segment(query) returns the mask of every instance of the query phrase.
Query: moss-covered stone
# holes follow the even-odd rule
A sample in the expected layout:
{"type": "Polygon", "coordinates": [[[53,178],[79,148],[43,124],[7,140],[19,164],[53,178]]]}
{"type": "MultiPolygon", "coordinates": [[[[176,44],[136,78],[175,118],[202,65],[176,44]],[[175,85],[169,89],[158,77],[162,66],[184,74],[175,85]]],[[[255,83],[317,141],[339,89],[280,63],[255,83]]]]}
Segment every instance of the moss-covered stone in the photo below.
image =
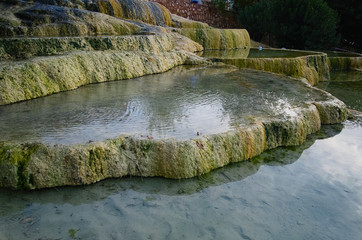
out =
{"type": "Polygon", "coordinates": [[[11,186],[16,186],[17,189],[31,189],[34,183],[34,175],[28,172],[27,168],[32,156],[37,149],[39,144],[28,144],[18,145],[14,147],[7,145],[4,143],[0,143],[0,166],[3,170],[4,167],[7,171],[1,171],[0,176],[0,186],[6,187],[11,186]]]}

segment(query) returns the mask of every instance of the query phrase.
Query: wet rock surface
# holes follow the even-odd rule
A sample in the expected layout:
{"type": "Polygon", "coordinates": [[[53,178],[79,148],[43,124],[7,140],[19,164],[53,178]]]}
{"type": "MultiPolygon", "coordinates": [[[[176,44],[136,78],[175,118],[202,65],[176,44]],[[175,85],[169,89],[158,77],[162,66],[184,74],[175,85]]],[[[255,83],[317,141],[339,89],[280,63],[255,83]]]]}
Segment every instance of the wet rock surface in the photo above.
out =
{"type": "MultiPolygon", "coordinates": [[[[161,73],[181,64],[208,65],[212,63],[192,53],[206,49],[246,48],[250,46],[250,38],[248,32],[242,29],[214,29],[205,24],[187,20],[170,14],[167,9],[156,3],[137,0],[71,0],[67,1],[51,0],[19,1],[9,0],[0,2],[0,106],[46,96],[59,92],[72,90],[87,84],[134,78],[149,74],[161,73]]],[[[322,124],[330,124],[344,121],[348,115],[344,104],[328,94],[321,92],[322,99],[309,100],[294,109],[294,113],[286,118],[253,118],[248,126],[243,126],[214,134],[203,135],[199,133],[194,137],[187,139],[155,139],[151,136],[138,137],[121,135],[107,140],[64,145],[60,144],[52,144],[42,141],[0,141],[0,187],[19,189],[36,189],[68,185],[80,185],[94,183],[103,179],[126,176],[159,176],[176,179],[193,177],[230,163],[249,159],[271,148],[301,144],[308,135],[319,130],[322,124]]],[[[305,78],[312,84],[329,74],[327,62],[323,54],[316,57],[308,56],[287,60],[259,59],[249,61],[234,59],[228,63],[244,68],[251,68],[305,78]]],[[[246,89],[250,86],[244,83],[246,89]]],[[[4,110],[0,108],[0,115],[4,110]]]]}
{"type": "MultiPolygon", "coordinates": [[[[267,95],[273,95],[277,92],[261,93],[259,97],[266,96],[266,106],[256,105],[254,109],[256,116],[239,116],[237,112],[249,112],[248,107],[244,108],[241,99],[240,104],[235,106],[232,115],[238,125],[214,134],[195,133],[186,139],[178,137],[174,138],[157,137],[151,134],[157,131],[157,123],[178,122],[177,118],[147,120],[151,126],[156,125],[155,130],[147,131],[141,135],[123,135],[105,140],[66,144],[50,144],[40,138],[39,141],[7,141],[0,143],[1,169],[1,187],[34,189],[60,186],[89,184],[108,178],[121,177],[129,175],[136,176],[159,176],[176,179],[193,177],[234,162],[250,159],[268,149],[272,149],[281,146],[290,146],[299,145],[305,141],[307,136],[318,131],[322,124],[330,124],[344,121],[348,115],[344,104],[329,94],[305,85],[305,94],[301,82],[295,80],[288,83],[287,79],[278,81],[278,77],[264,73],[270,77],[265,89],[272,89],[270,83],[275,78],[275,87],[282,89],[294,96],[298,93],[306,99],[290,99],[279,104],[274,98],[267,95]],[[286,84],[294,87],[287,89],[286,84]],[[259,115],[264,111],[266,115],[259,115]]],[[[222,104],[226,110],[226,104],[230,102],[230,97],[236,105],[239,101],[229,95],[238,89],[234,86],[227,87],[228,80],[224,77],[230,75],[230,79],[247,91],[257,91],[257,76],[263,73],[256,72],[249,77],[245,77],[240,73],[235,75],[235,69],[226,70],[224,75],[215,75],[215,82],[218,78],[223,81],[225,94],[218,96],[226,101],[222,104]],[[251,76],[255,77],[255,82],[248,80],[251,76]]],[[[209,94],[213,97],[221,93],[213,93],[209,90],[204,93],[197,89],[201,79],[191,78],[196,74],[189,74],[190,70],[185,72],[191,88],[201,95],[209,94]]],[[[180,88],[167,80],[161,80],[159,87],[161,92],[165,92],[169,88],[180,88]]],[[[183,117],[189,109],[197,107],[198,103],[180,106],[183,117]]],[[[213,105],[216,109],[215,101],[201,101],[201,107],[208,109],[213,105]]],[[[165,103],[177,109],[177,100],[179,96],[175,93],[174,100],[170,99],[165,103]]],[[[163,109],[169,110],[159,103],[155,108],[156,116],[162,116],[163,109]]],[[[127,116],[140,111],[139,107],[131,106],[127,116]]],[[[204,77],[210,79],[210,71],[221,71],[214,68],[209,70],[205,69],[204,77]]],[[[214,89],[212,83],[204,81],[204,84],[209,85],[209,89],[214,89]]],[[[191,128],[193,126],[185,125],[181,120],[180,127],[191,128]]],[[[149,89],[150,93],[162,96],[159,92],[149,89]]],[[[152,98],[146,101],[149,105],[154,106],[152,98]]],[[[201,97],[190,93],[190,99],[201,97]]],[[[166,127],[164,131],[172,133],[172,128],[166,127]]],[[[244,102],[253,103],[251,99],[245,98],[244,102]]],[[[145,98],[145,93],[140,92],[140,97],[145,98]]],[[[64,108],[70,107],[63,100],[64,108]]],[[[209,117],[202,121],[206,125],[209,117]]],[[[81,111],[89,110],[92,114],[92,108],[88,108],[81,111]]],[[[175,76],[182,75],[177,70],[175,76]]],[[[104,120],[104,128],[109,120],[104,120]]],[[[218,128],[222,128],[223,124],[219,123],[218,128]]],[[[210,108],[211,117],[214,111],[210,108]]],[[[100,107],[93,110],[101,111],[100,107]]],[[[257,98],[255,103],[261,100],[257,98]]],[[[177,83],[182,80],[178,78],[177,83]]]]}

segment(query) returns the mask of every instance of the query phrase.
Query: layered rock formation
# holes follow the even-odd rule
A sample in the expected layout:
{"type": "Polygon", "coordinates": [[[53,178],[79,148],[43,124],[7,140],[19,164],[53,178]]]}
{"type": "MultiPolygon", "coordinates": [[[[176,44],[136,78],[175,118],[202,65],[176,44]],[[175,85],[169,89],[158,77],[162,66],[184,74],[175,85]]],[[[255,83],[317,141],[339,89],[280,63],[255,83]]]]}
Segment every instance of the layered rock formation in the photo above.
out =
{"type": "MultiPolygon", "coordinates": [[[[26,1],[8,0],[0,2],[0,105],[10,104],[76,88],[86,84],[125,79],[167,71],[175,66],[183,64],[206,64],[205,60],[191,53],[206,48],[238,48],[250,46],[250,39],[246,30],[223,30],[211,28],[207,25],[178,17],[169,13],[167,9],[156,3],[137,0],[42,0],[26,1]]],[[[24,143],[0,142],[0,187],[23,189],[31,189],[70,185],[76,185],[93,183],[106,178],[130,175],[139,176],[160,176],[172,178],[183,178],[192,177],[233,162],[251,158],[266,150],[280,146],[296,145],[302,143],[308,134],[318,131],[321,124],[331,124],[346,120],[346,109],[343,103],[330,96],[329,101],[309,103],[299,110],[297,116],[287,120],[269,119],[258,119],[250,127],[215,135],[202,137],[190,140],[164,140],[140,139],[126,136],[101,142],[76,145],[57,145],[53,146],[42,143],[24,143]]],[[[247,62],[228,62],[241,67],[251,67],[306,78],[312,83],[326,74],[324,68],[327,63],[323,54],[316,57],[302,57],[286,62],[269,59],[247,62]]]]}
{"type": "Polygon", "coordinates": [[[226,49],[237,48],[250,47],[250,38],[248,32],[244,29],[225,29],[203,28],[182,28],[177,30],[177,32],[185,36],[202,45],[206,49],[226,49]]]}
{"type": "Polygon", "coordinates": [[[306,136],[319,130],[322,124],[330,124],[345,121],[347,114],[346,108],[342,102],[331,96],[328,102],[315,102],[300,109],[297,116],[287,120],[258,120],[250,127],[215,135],[207,136],[186,141],[141,139],[130,137],[122,137],[101,142],[74,146],[59,145],[51,146],[40,143],[26,143],[22,144],[6,143],[0,143],[0,186],[21,189],[29,189],[53,187],[67,185],[78,185],[94,183],[106,178],[122,177],[127,175],[138,176],[159,176],[176,179],[193,177],[223,166],[230,163],[250,159],[266,150],[281,146],[298,145],[305,141],[306,136]]]}
{"type": "MultiPolygon", "coordinates": [[[[301,79],[306,79],[309,84],[314,85],[320,81],[324,81],[329,80],[329,66],[326,53],[309,52],[294,50],[284,50],[268,48],[260,51],[260,56],[264,52],[273,52],[274,57],[262,56],[248,57],[250,48],[246,48],[244,49],[239,49],[236,51],[215,51],[215,55],[211,50],[207,57],[214,61],[233,65],[239,68],[246,68],[259,70],[277,73],[301,79]]],[[[256,50],[254,47],[252,50],[256,50]]]]}
{"type": "Polygon", "coordinates": [[[98,82],[127,79],[144,75],[164,72],[175,66],[187,63],[201,63],[201,59],[191,53],[202,50],[202,46],[185,37],[158,25],[166,26],[172,24],[170,13],[162,6],[156,3],[140,1],[54,1],[39,0],[37,1],[6,1],[0,4],[2,15],[0,19],[0,70],[0,105],[31,99],[73,89],[86,84],[98,82]],[[149,25],[145,23],[151,23],[157,25],[149,25]]]}
{"type": "Polygon", "coordinates": [[[349,70],[362,71],[362,56],[358,56],[354,57],[329,57],[328,59],[328,63],[331,70],[349,70]]]}

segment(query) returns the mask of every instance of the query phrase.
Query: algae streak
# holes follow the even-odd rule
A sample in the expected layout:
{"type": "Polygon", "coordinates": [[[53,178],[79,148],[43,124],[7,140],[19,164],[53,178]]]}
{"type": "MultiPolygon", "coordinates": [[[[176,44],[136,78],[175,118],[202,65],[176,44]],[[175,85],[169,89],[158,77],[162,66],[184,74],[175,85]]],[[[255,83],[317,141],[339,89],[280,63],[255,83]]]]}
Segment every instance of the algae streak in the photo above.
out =
{"type": "Polygon", "coordinates": [[[328,57],[328,63],[331,70],[353,70],[362,71],[362,57],[328,57]]]}
{"type": "Polygon", "coordinates": [[[189,38],[198,43],[204,47],[204,49],[228,49],[237,48],[250,47],[250,37],[248,32],[244,29],[226,29],[204,28],[182,28],[180,29],[176,29],[177,32],[189,38]]]}

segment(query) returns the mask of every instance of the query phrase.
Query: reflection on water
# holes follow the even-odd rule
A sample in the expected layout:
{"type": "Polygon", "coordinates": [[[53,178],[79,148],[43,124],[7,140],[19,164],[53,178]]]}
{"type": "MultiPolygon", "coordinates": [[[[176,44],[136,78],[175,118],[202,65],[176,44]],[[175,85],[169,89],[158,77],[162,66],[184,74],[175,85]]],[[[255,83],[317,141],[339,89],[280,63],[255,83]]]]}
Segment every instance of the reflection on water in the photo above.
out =
{"type": "Polygon", "coordinates": [[[362,71],[332,71],[330,75],[332,81],[323,82],[319,82],[318,87],[330,93],[346,103],[348,107],[355,110],[362,111],[362,71]]]}
{"type": "Polygon", "coordinates": [[[210,58],[221,58],[234,59],[249,58],[291,58],[310,55],[316,54],[316,52],[293,51],[293,50],[270,49],[264,49],[260,50],[257,48],[246,48],[244,49],[236,49],[214,50],[206,50],[201,53],[202,58],[203,57],[210,58]]]}
{"type": "Polygon", "coordinates": [[[0,106],[0,141],[8,140],[15,141],[40,141],[54,144],[83,143],[117,137],[122,134],[148,136],[155,138],[167,138],[174,137],[184,139],[196,137],[197,131],[205,135],[223,132],[251,123],[255,117],[279,117],[283,118],[295,115],[294,109],[301,106],[305,101],[321,100],[325,98],[315,89],[308,88],[302,83],[268,73],[249,70],[236,70],[235,68],[179,67],[163,74],[153,75],[129,80],[90,85],[71,91],[29,101],[6,106],[0,106]]]}
{"type": "Polygon", "coordinates": [[[327,53],[327,56],[330,57],[362,57],[362,55],[357,53],[349,52],[332,51],[325,51],[323,50],[324,53],[327,53]]]}
{"type": "Polygon", "coordinates": [[[92,186],[45,190],[27,193],[0,190],[0,239],[184,239],[347,239],[358,240],[362,233],[362,194],[360,190],[362,186],[362,126],[350,123],[344,125],[324,126],[321,132],[308,139],[306,143],[299,147],[279,148],[246,162],[237,163],[196,178],[185,180],[169,180],[158,178],[143,179],[133,178],[103,181],[92,186]]]}

